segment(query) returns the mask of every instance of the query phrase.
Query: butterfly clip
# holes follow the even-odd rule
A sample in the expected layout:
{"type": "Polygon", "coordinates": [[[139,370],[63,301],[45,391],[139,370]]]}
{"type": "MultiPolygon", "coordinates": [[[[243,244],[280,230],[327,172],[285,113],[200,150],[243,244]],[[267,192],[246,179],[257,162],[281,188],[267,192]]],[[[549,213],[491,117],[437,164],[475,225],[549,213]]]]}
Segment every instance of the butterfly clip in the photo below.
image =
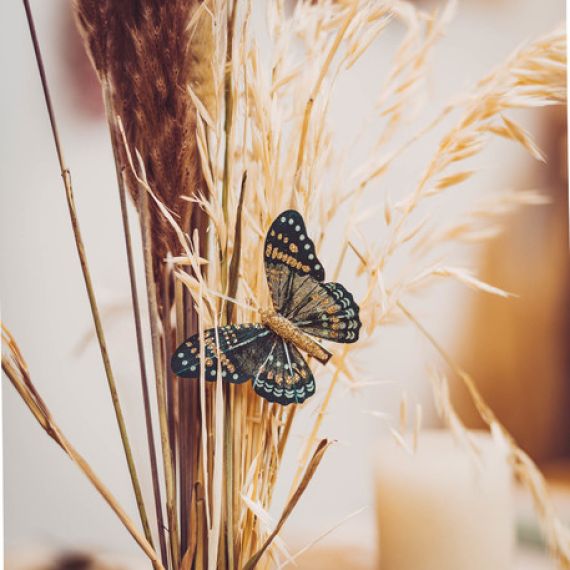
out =
{"type": "Polygon", "coordinates": [[[285,405],[303,402],[315,393],[315,382],[313,374],[302,353],[315,358],[325,365],[332,356],[315,338],[342,343],[355,343],[358,339],[361,326],[358,307],[352,295],[340,283],[324,282],[325,272],[316,255],[314,243],[308,236],[303,218],[296,210],[286,210],[275,219],[266,236],[264,251],[265,270],[272,301],[272,308],[259,311],[261,322],[229,325],[206,330],[203,335],[203,358],[198,334],[191,336],[176,349],[171,360],[172,371],[180,377],[199,378],[203,364],[205,380],[214,381],[217,377],[219,364],[223,381],[240,384],[251,380],[257,394],[269,401],[285,405]]]}

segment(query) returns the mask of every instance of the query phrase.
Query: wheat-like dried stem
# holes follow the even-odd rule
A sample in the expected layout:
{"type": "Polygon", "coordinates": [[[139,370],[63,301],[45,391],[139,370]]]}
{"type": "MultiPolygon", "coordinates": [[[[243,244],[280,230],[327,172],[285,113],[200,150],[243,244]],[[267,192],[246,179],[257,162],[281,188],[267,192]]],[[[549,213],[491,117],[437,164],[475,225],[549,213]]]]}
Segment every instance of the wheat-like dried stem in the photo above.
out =
{"type": "Polygon", "coordinates": [[[170,545],[170,554],[174,568],[178,568],[180,558],[176,502],[176,490],[173,457],[169,434],[168,417],[162,350],[159,327],[160,322],[156,286],[154,279],[154,272],[150,241],[150,223],[148,211],[148,196],[146,190],[139,193],[139,210],[141,214],[141,230],[143,246],[143,255],[145,263],[145,273],[151,332],[159,421],[164,474],[166,486],[166,509],[169,528],[168,532],[170,545]]]}
{"type": "MultiPolygon", "coordinates": [[[[233,149],[234,113],[233,83],[234,39],[238,18],[238,0],[233,0],[231,7],[229,1],[226,10],[227,25],[226,56],[226,72],[224,80],[224,105],[225,113],[224,126],[225,138],[224,161],[224,169],[222,189],[222,209],[226,226],[229,220],[228,203],[229,191],[232,178],[232,167],[231,154],[233,149]]],[[[221,550],[227,557],[227,567],[233,570],[235,566],[234,557],[234,519],[233,508],[234,504],[233,465],[233,429],[232,386],[224,386],[225,417],[224,446],[225,496],[225,537],[226,547],[221,550]]],[[[231,275],[231,270],[224,261],[227,254],[227,244],[222,244],[222,263],[221,284],[224,292],[230,288],[229,297],[237,286],[237,275],[231,275]]],[[[234,249],[232,260],[236,259],[239,266],[239,244],[234,244],[234,249]]],[[[232,307],[228,303],[227,308],[226,323],[231,322],[232,307]]],[[[238,220],[237,233],[240,222],[238,214],[238,220]]]]}
{"type": "Polygon", "coordinates": [[[10,355],[2,355],[2,368],[14,387],[37,421],[46,432],[62,449],[80,469],[122,522],[124,526],[151,561],[157,570],[165,570],[151,543],[145,536],[141,535],[134,522],[126,513],[109,490],[95,473],[89,464],[68,440],[55,422],[47,406],[35,388],[29,375],[28,368],[14,339],[6,327],[2,323],[2,338],[10,355]]]}
{"type": "Polygon", "coordinates": [[[306,103],[301,128],[295,173],[295,180],[298,183],[305,156],[305,149],[307,141],[307,135],[309,128],[315,100],[319,93],[323,82],[328,72],[334,58],[348,29],[356,14],[358,7],[358,2],[354,2],[351,9],[348,12],[342,25],[337,33],[333,43],[329,51],[309,97],[306,103]]]}
{"type": "Polygon", "coordinates": [[[105,106],[112,144],[120,202],[121,214],[126,251],[134,321],[142,391],[149,456],[157,522],[157,531],[159,540],[162,563],[165,567],[168,561],[164,532],[164,528],[161,494],[156,455],[156,451],[150,404],[150,400],[146,367],[142,331],[142,327],[132,246],[127,207],[124,174],[125,165],[121,163],[121,159],[118,152],[119,146],[116,135],[118,131],[111,114],[110,87],[106,82],[103,87],[105,106]]]}
{"type": "Polygon", "coordinates": [[[308,485],[315,473],[326,451],[332,442],[325,439],[320,441],[307,467],[302,479],[289,500],[275,528],[260,548],[244,566],[244,570],[253,570],[259,562],[262,556],[278,534],[305,491],[308,485]]]}
{"type": "Polygon", "coordinates": [[[77,251],[87,292],[94,324],[117,422],[133,488],[143,528],[148,542],[152,545],[152,538],[141,489],[118,393],[115,379],[112,370],[104,333],[94,291],[76,210],[71,180],[71,173],[66,165],[61,144],[42,57],[29,0],[24,0],[24,5],[43,91],[64,186],[70,219],[77,251]]]}
{"type": "MultiPolygon", "coordinates": [[[[311,451],[316,441],[328,408],[330,404],[335,389],[342,373],[342,369],[338,366],[334,372],[326,392],[325,397],[317,413],[317,417],[312,427],[309,435],[306,441],[292,485],[291,494],[297,485],[301,475],[303,468],[306,464],[311,451]]],[[[349,350],[345,345],[340,356],[341,362],[347,355],[349,350]]]]}

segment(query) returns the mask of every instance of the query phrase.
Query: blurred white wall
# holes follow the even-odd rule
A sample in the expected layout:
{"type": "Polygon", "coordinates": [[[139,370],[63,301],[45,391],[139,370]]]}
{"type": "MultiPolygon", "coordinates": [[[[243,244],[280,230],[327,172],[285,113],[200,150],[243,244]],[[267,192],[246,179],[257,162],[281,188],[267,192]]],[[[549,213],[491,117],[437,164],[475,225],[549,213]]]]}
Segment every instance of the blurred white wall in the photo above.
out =
{"type": "MultiPolygon", "coordinates": [[[[63,428],[136,519],[135,508],[96,343],[77,351],[92,324],[75,251],[49,126],[21,3],[14,1],[0,4],[3,29],[0,39],[3,79],[0,94],[2,112],[0,234],[2,320],[10,327],[28,360],[34,380],[63,428]]],[[[133,331],[128,307],[129,293],[113,164],[105,124],[78,112],[67,78],[61,44],[65,30],[60,22],[66,1],[37,2],[33,4],[67,160],[72,172],[78,209],[98,297],[106,312],[105,322],[112,359],[141,463],[146,455],[133,331]]],[[[76,547],[81,545],[109,551],[137,552],[129,536],[77,470],[36,425],[11,387],[3,382],[6,547],[12,549],[33,544],[76,547]]],[[[402,390],[430,409],[425,365],[436,358],[412,328],[396,327],[379,334],[377,346],[365,362],[374,379],[396,380],[396,384],[372,388],[359,398],[339,391],[321,432],[338,440],[289,524],[291,536],[302,530],[308,541],[358,507],[371,503],[369,452],[376,437],[387,430],[385,423],[362,412],[373,409],[394,413],[402,390]]],[[[549,31],[564,18],[564,1],[503,0],[498,2],[467,0],[460,2],[457,17],[435,52],[428,110],[435,109],[470,86],[521,43],[549,31]]],[[[342,83],[334,111],[340,137],[364,118],[346,113],[346,108],[366,109],[374,97],[366,90],[383,56],[383,46],[400,38],[389,32],[355,73],[355,83],[342,83]],[[363,104],[354,105],[356,95],[363,104]]],[[[465,294],[452,286],[439,287],[415,302],[413,307],[443,342],[452,343],[455,326],[461,319],[465,294]]],[[[499,143],[481,161],[482,170],[461,192],[472,193],[512,187],[512,174],[529,163],[522,149],[499,143]]],[[[391,179],[397,192],[399,176],[413,168],[416,176],[405,181],[416,180],[437,138],[427,139],[391,179]]],[[[334,539],[374,534],[370,511],[351,521],[334,539]]],[[[297,452],[289,455],[282,479],[290,482],[297,452]]],[[[308,413],[296,429],[299,439],[306,431],[310,418],[308,413]]],[[[276,499],[275,513],[284,500],[287,483],[276,499]]],[[[447,206],[451,214],[458,205],[452,198],[447,206]]]]}

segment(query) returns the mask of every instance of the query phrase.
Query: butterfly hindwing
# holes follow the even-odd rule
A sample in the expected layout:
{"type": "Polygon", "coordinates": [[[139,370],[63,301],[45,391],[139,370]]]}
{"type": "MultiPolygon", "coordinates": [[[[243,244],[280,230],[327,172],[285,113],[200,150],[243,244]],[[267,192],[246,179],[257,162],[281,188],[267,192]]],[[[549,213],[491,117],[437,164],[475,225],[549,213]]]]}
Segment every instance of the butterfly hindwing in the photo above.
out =
{"type": "MultiPolygon", "coordinates": [[[[204,334],[205,380],[216,381],[218,366],[218,355],[220,355],[222,380],[234,383],[243,383],[252,378],[263,361],[268,337],[273,334],[264,326],[260,324],[246,324],[242,325],[230,325],[222,327],[207,329],[204,334]]],[[[171,360],[171,367],[174,373],[182,377],[199,378],[201,369],[200,348],[200,336],[196,334],[189,338],[177,348],[171,360]]]]}
{"type": "Polygon", "coordinates": [[[257,394],[269,401],[285,405],[293,403],[300,404],[315,393],[315,381],[312,373],[307,363],[297,348],[293,345],[276,336],[271,349],[261,368],[253,380],[253,387],[257,394]]]}
{"type": "Polygon", "coordinates": [[[289,297],[294,276],[309,276],[318,281],[324,280],[325,275],[323,266],[317,257],[313,241],[308,237],[306,227],[302,216],[294,210],[288,210],[281,213],[274,221],[269,229],[266,237],[264,255],[267,278],[275,310],[280,314],[289,297]]]}
{"type": "MultiPolygon", "coordinates": [[[[297,294],[299,299],[287,317],[304,332],[316,337],[342,343],[353,343],[358,340],[361,326],[359,308],[352,295],[339,283],[330,282],[328,283],[314,283],[312,287],[308,284],[304,285],[301,291],[297,294]]],[[[295,295],[295,288],[292,293],[295,295]]]]}
{"type": "MultiPolygon", "coordinates": [[[[261,325],[232,325],[208,329],[204,333],[205,380],[215,381],[217,377],[218,363],[217,354],[221,359],[222,380],[233,383],[243,383],[252,379],[255,392],[270,402],[275,402],[285,405],[292,403],[301,403],[315,393],[315,382],[311,370],[298,349],[261,325]]],[[[200,377],[200,344],[199,335],[195,334],[178,347],[172,358],[171,365],[173,372],[181,377],[196,378],[200,377]]]]}

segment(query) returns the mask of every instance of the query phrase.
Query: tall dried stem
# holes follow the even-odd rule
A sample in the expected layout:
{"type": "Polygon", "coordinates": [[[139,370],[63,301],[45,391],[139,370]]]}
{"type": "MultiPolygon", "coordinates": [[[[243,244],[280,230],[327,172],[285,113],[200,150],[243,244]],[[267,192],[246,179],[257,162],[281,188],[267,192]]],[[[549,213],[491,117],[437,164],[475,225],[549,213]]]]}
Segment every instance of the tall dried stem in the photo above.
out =
{"type": "Polygon", "coordinates": [[[151,543],[145,536],[141,535],[135,524],[81,454],[75,448],[65,436],[56,423],[49,409],[35,387],[29,374],[27,365],[13,337],[6,327],[2,324],[2,340],[9,351],[7,355],[2,354],[2,369],[36,420],[46,432],[61,448],[79,468],[114,512],[138,545],[152,562],[155,570],[165,570],[151,543]]]}
{"type": "Polygon", "coordinates": [[[66,165],[59,135],[43,61],[30,6],[28,0],[24,0],[24,5],[37,63],[56,150],[64,186],[70,219],[77,251],[83,275],[95,328],[117,422],[141,521],[147,541],[152,545],[152,538],[141,489],[117,388],[109,357],[106,341],[94,291],[76,210],[70,172],[66,165]]]}
{"type": "Polygon", "coordinates": [[[157,523],[157,532],[159,539],[161,557],[163,565],[167,566],[167,554],[164,533],[165,526],[163,520],[162,503],[155,444],[149,391],[143,342],[143,335],[135,269],[126,199],[125,180],[125,166],[121,161],[118,151],[119,146],[116,136],[118,132],[114,120],[111,115],[112,111],[109,85],[105,84],[103,88],[108,123],[110,128],[119,194],[123,229],[126,251],[133,312],[135,326],[137,350],[139,363],[147,439],[157,523]]]}

